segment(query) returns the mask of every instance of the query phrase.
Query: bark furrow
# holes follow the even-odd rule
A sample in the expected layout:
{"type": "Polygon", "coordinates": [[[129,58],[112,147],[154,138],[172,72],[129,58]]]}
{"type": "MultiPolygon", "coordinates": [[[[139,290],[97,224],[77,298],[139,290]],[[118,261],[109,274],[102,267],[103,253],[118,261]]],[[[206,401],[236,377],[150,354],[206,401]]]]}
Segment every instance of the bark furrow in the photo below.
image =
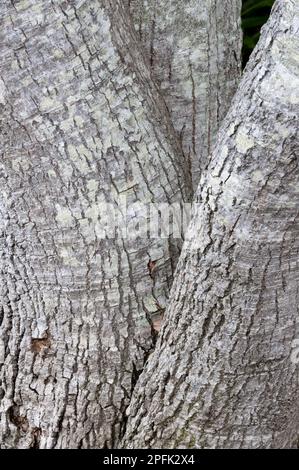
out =
{"type": "Polygon", "coordinates": [[[186,166],[189,166],[194,192],[197,188],[201,171],[206,165],[214,143],[219,126],[227,112],[240,79],[242,34],[241,29],[241,0],[126,0],[129,5],[139,37],[143,44],[151,67],[152,75],[158,83],[168,106],[173,122],[182,142],[186,166]]]}

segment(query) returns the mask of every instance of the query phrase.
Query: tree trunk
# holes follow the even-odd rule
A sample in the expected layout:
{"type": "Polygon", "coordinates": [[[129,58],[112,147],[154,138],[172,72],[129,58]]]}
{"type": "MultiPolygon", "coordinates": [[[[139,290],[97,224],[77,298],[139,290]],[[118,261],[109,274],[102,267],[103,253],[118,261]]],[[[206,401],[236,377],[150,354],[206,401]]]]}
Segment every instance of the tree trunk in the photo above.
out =
{"type": "Polygon", "coordinates": [[[218,128],[228,109],[240,78],[241,52],[241,29],[240,22],[241,0],[186,0],[126,0],[129,4],[139,36],[145,47],[153,75],[159,84],[171,114],[173,122],[182,142],[187,166],[189,167],[194,190],[198,187],[200,171],[206,164],[214,142],[218,128]]]}
{"type": "Polygon", "coordinates": [[[124,445],[129,447],[166,448],[284,448],[297,446],[299,431],[298,366],[292,360],[292,341],[299,336],[299,236],[298,133],[297,129],[299,74],[298,54],[299,38],[299,0],[277,0],[268,23],[247,68],[229,114],[222,127],[207,173],[201,178],[192,221],[179,263],[164,326],[156,347],[138,381],[128,413],[129,417],[124,445]]]}
{"type": "Polygon", "coordinates": [[[176,255],[167,239],[142,236],[136,239],[123,236],[121,229],[149,219],[136,202],[147,204],[185,200],[185,183],[181,151],[165,105],[150,77],[148,68],[139,49],[139,43],[122,2],[76,0],[72,2],[43,0],[14,2],[3,0],[1,4],[0,100],[2,141],[1,146],[0,240],[1,244],[0,351],[1,447],[30,448],[112,447],[118,441],[125,423],[124,412],[129,403],[132,389],[154,340],[151,315],[163,312],[171,281],[176,255]],[[116,239],[110,238],[109,225],[112,210],[120,221],[116,239]],[[129,209],[125,215],[125,201],[129,209]]]}

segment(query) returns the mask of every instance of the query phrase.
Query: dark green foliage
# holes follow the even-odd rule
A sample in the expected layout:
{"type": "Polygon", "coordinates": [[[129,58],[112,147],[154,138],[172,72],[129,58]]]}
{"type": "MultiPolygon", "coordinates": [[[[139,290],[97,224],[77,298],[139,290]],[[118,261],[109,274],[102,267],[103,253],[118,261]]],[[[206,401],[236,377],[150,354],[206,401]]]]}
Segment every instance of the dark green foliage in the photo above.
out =
{"type": "Polygon", "coordinates": [[[243,66],[245,66],[253,49],[258,41],[260,34],[260,30],[263,25],[267,21],[270,14],[271,8],[273,6],[274,0],[243,0],[242,15],[242,25],[244,33],[243,56],[243,66]]]}

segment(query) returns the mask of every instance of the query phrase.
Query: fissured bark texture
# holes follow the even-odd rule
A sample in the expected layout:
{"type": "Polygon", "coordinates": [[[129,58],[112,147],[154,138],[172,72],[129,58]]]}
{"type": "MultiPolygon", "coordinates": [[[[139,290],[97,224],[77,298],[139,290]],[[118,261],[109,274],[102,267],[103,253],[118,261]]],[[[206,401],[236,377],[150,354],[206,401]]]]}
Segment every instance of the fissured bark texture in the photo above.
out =
{"type": "Polygon", "coordinates": [[[214,143],[219,126],[227,112],[240,79],[242,35],[241,28],[241,0],[126,0],[133,15],[135,27],[144,46],[153,76],[159,85],[168,107],[175,127],[183,145],[185,164],[189,169],[194,191],[198,185],[200,173],[206,165],[214,143]]]}
{"type": "Polygon", "coordinates": [[[199,184],[193,218],[178,266],[164,325],[156,348],[138,381],[128,413],[127,431],[123,445],[127,447],[166,448],[284,448],[297,446],[299,433],[298,366],[292,359],[292,341],[299,337],[299,267],[298,263],[299,243],[298,99],[299,79],[298,51],[299,43],[299,4],[297,0],[278,0],[248,65],[228,116],[223,125],[208,169],[199,184]]]}
{"type": "Polygon", "coordinates": [[[130,228],[149,220],[138,204],[157,204],[184,200],[185,181],[180,143],[177,139],[165,105],[150,77],[149,69],[142,56],[139,41],[122,2],[76,0],[71,2],[59,0],[30,0],[14,2],[3,0],[1,4],[0,99],[1,119],[0,202],[1,286],[0,309],[0,397],[1,401],[0,440],[2,448],[45,448],[112,447],[121,437],[125,423],[124,412],[129,403],[131,392],[153,342],[152,315],[162,315],[171,283],[178,248],[166,238],[130,237],[130,228]],[[113,215],[119,220],[116,238],[110,238],[109,224],[113,215]],[[128,237],[122,235],[122,228],[128,229],[128,237]]]}

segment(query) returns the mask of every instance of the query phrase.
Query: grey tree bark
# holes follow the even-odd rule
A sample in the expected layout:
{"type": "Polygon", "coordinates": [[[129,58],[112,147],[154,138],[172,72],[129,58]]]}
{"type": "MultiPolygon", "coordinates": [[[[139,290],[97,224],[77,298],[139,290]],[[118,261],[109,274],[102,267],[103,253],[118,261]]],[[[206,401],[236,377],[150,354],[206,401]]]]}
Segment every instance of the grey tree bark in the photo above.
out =
{"type": "Polygon", "coordinates": [[[186,166],[189,168],[194,190],[197,188],[201,171],[206,165],[208,156],[212,149],[219,126],[227,112],[239,82],[240,74],[242,37],[240,24],[241,0],[132,0],[126,0],[133,15],[136,29],[143,44],[150,63],[153,76],[159,84],[168,107],[175,127],[182,142],[186,166]]]}
{"type": "Polygon", "coordinates": [[[194,214],[179,263],[164,324],[157,345],[137,383],[128,413],[129,419],[123,445],[129,447],[166,448],[281,448],[296,447],[299,435],[298,366],[290,358],[293,339],[299,337],[299,197],[298,172],[299,6],[298,0],[277,0],[257,48],[250,60],[228,116],[221,129],[208,170],[202,177],[198,189],[194,214]]]}
{"type": "MultiPolygon", "coordinates": [[[[123,433],[126,421],[125,413],[136,381],[155,339],[154,318],[160,319],[166,305],[180,242],[144,237],[132,240],[124,237],[121,228],[148,222],[148,214],[144,214],[138,204],[184,201],[189,200],[191,185],[182,150],[182,143],[174,128],[166,105],[150,73],[149,60],[145,58],[123,1],[3,0],[1,4],[0,59],[1,155],[0,241],[1,245],[0,264],[0,447],[25,448],[114,447],[123,433]],[[116,239],[110,238],[107,208],[115,213],[120,225],[116,239]],[[123,196],[131,210],[125,213],[123,196]]],[[[239,33],[234,33],[235,43],[228,42],[223,17],[217,29],[225,44],[218,40],[219,51],[239,52],[239,33]]],[[[196,41],[188,45],[189,69],[196,68],[196,41]]],[[[219,86],[221,77],[219,66],[218,75],[209,81],[209,94],[222,100],[214,88],[219,86]]],[[[222,62],[211,42],[209,46],[209,70],[215,69],[214,62],[222,62]]],[[[233,93],[235,77],[223,85],[223,100],[233,93]]],[[[211,35],[215,35],[215,21],[212,17],[201,19],[206,32],[211,27],[211,35]]],[[[199,77],[191,78],[194,96],[199,77]]],[[[240,24],[236,15],[234,28],[240,24]]],[[[234,75],[239,67],[233,63],[234,75]]],[[[187,16],[180,6],[180,14],[187,16]]]]}
{"type": "Polygon", "coordinates": [[[176,255],[174,246],[167,239],[125,238],[120,230],[148,219],[136,203],[186,201],[184,172],[180,144],[177,139],[166,107],[150,77],[149,69],[141,53],[138,39],[122,2],[103,0],[90,1],[34,0],[13,2],[5,0],[1,2],[0,102],[1,136],[0,262],[1,284],[0,311],[0,397],[1,401],[0,436],[1,447],[42,448],[113,447],[123,433],[124,415],[136,379],[153,344],[152,314],[159,314],[163,311],[171,282],[176,255]],[[111,239],[107,221],[112,209],[120,221],[116,239],[111,239]],[[123,195],[130,210],[125,214],[122,199],[123,195]],[[149,271],[150,263],[155,264],[155,273],[149,271]]]}

